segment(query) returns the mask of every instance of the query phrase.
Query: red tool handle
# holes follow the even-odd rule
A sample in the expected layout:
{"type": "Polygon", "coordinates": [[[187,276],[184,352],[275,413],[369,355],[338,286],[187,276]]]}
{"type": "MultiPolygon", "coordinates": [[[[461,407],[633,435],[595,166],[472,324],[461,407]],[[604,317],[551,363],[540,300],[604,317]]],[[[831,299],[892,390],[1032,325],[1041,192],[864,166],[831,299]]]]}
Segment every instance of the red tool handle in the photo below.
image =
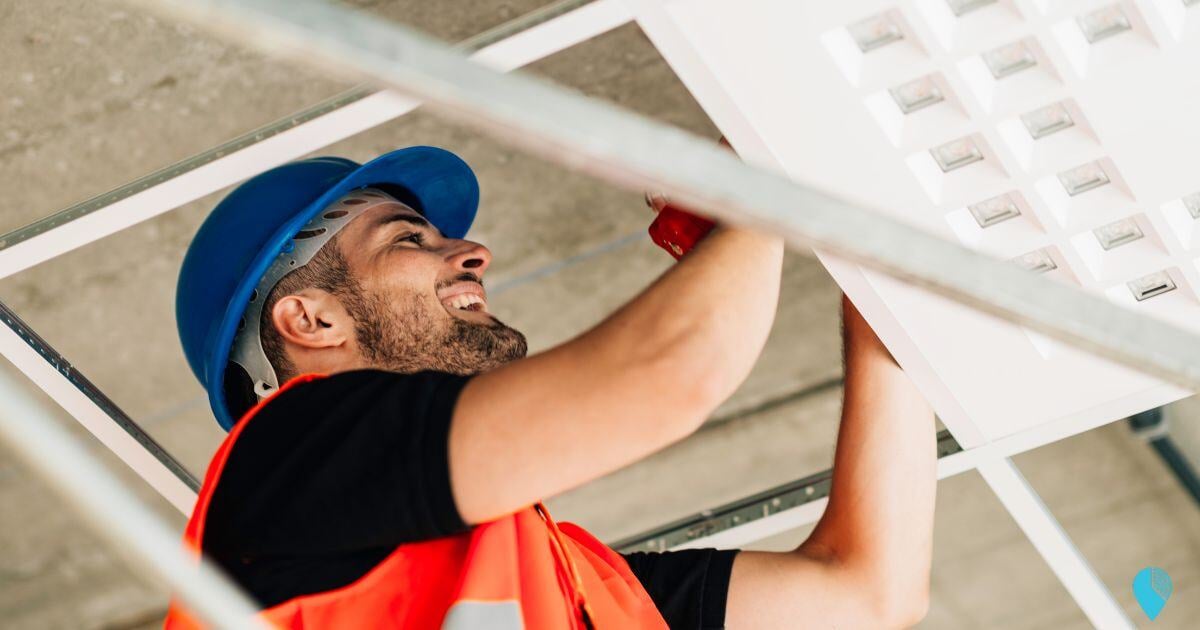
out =
{"type": "Polygon", "coordinates": [[[710,220],[690,213],[670,205],[666,205],[660,211],[648,230],[652,240],[678,260],[689,251],[715,227],[715,223],[710,220]]]}

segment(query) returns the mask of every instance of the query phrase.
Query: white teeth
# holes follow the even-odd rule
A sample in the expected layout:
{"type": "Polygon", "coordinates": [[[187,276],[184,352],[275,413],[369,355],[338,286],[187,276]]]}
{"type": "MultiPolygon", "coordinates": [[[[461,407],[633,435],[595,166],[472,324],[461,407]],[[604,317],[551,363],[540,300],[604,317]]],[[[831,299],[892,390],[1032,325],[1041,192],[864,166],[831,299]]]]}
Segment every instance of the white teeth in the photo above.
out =
{"type": "Polygon", "coordinates": [[[474,294],[464,293],[452,297],[445,300],[445,304],[450,308],[465,310],[474,304],[485,303],[482,298],[474,294]]]}

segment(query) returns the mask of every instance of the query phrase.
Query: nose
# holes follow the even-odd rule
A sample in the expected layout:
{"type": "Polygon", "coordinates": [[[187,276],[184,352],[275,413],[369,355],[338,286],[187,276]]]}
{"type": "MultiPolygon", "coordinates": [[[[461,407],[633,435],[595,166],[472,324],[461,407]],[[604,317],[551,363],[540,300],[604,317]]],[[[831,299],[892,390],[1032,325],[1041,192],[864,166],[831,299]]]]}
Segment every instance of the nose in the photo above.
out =
{"type": "Polygon", "coordinates": [[[481,244],[470,241],[460,240],[457,247],[453,248],[452,253],[447,257],[447,261],[457,269],[468,270],[478,276],[482,275],[489,266],[492,258],[490,250],[481,244]]]}

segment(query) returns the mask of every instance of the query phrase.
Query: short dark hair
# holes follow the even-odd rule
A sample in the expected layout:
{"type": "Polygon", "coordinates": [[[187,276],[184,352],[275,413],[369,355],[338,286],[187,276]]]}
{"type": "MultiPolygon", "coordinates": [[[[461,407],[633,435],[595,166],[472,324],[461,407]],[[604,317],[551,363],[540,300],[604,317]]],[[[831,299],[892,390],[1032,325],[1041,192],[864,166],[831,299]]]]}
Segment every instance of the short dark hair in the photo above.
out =
{"type": "MultiPolygon", "coordinates": [[[[273,321],[271,311],[280,299],[308,288],[320,288],[342,299],[348,295],[352,296],[358,291],[357,280],[352,274],[338,244],[340,234],[335,236],[320,249],[308,263],[290,272],[282,278],[268,294],[260,318],[260,341],[265,355],[275,371],[277,380],[280,385],[296,375],[296,368],[287,356],[283,339],[273,321]]],[[[253,378],[237,363],[229,361],[222,386],[227,407],[232,417],[241,418],[260,401],[255,391],[253,378]]]]}
{"type": "Polygon", "coordinates": [[[264,354],[273,367],[280,385],[297,375],[295,366],[287,356],[284,341],[273,321],[272,310],[279,300],[308,288],[317,288],[338,297],[344,297],[355,294],[357,290],[357,280],[353,275],[339,246],[340,233],[323,245],[308,263],[290,272],[281,279],[269,293],[264,303],[260,323],[260,339],[264,354]]]}

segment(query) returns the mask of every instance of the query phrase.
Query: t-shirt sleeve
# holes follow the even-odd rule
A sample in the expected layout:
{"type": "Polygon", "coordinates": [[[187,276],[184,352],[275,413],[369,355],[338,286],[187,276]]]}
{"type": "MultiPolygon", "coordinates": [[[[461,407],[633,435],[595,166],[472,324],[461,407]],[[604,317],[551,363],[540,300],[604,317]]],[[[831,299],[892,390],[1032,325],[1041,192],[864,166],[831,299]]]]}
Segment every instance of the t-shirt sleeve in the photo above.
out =
{"type": "Polygon", "coordinates": [[[727,597],[733,562],[738,550],[697,549],[662,553],[642,552],[623,554],[631,570],[641,583],[672,630],[719,630],[724,628],[727,597]]]}
{"type": "Polygon", "coordinates": [[[303,555],[340,554],[383,548],[459,533],[467,529],[454,503],[449,477],[448,436],[454,406],[469,377],[430,372],[408,375],[372,370],[343,373],[300,385],[281,393],[251,418],[232,451],[209,509],[205,546],[228,553],[303,555]]]}

